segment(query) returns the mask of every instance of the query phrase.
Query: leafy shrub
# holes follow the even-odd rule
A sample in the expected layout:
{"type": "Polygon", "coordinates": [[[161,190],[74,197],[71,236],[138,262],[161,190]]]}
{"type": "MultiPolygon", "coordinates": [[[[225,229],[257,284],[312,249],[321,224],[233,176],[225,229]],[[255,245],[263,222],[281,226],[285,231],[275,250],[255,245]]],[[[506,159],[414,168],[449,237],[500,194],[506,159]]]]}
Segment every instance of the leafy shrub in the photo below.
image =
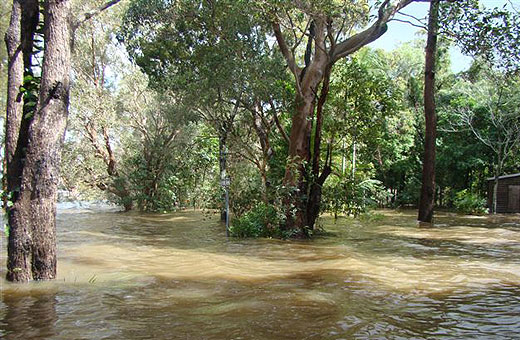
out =
{"type": "Polygon", "coordinates": [[[378,203],[385,200],[387,194],[380,181],[371,179],[362,180],[356,179],[335,177],[337,178],[331,180],[325,185],[323,197],[324,209],[333,213],[335,217],[341,213],[348,215],[357,216],[367,211],[371,208],[377,207],[378,203]]]}
{"type": "Polygon", "coordinates": [[[284,215],[281,210],[272,205],[268,205],[262,202],[258,204],[250,210],[241,216],[233,220],[232,224],[230,227],[230,236],[245,238],[248,237],[279,237],[283,236],[280,230],[280,225],[284,219],[284,215]]]}
{"type": "Polygon", "coordinates": [[[466,189],[456,193],[454,201],[454,205],[457,211],[468,214],[483,214],[487,212],[486,205],[486,200],[471,192],[466,189]]]}

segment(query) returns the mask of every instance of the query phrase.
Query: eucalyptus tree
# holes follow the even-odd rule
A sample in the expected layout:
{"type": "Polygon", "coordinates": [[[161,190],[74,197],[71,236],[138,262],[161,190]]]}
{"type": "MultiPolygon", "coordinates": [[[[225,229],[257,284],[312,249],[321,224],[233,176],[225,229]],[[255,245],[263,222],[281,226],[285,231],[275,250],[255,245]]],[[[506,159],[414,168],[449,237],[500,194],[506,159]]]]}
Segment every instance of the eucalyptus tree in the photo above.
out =
{"type": "Polygon", "coordinates": [[[328,96],[331,75],[334,64],[382,36],[387,30],[386,24],[401,9],[414,1],[412,0],[391,1],[387,0],[376,2],[376,7],[371,11],[367,1],[324,1],[259,1],[259,5],[267,15],[270,22],[279,47],[290,71],[296,91],[294,99],[295,108],[292,118],[287,165],[284,181],[284,185],[293,189],[293,194],[288,196],[285,202],[287,217],[285,228],[293,230],[295,235],[306,236],[307,230],[312,229],[319,212],[321,188],[331,171],[329,161],[321,167],[320,160],[324,107],[328,96]]]}
{"type": "Polygon", "coordinates": [[[8,86],[6,128],[7,187],[9,198],[7,211],[9,228],[7,270],[7,280],[18,282],[25,282],[31,279],[38,280],[52,279],[56,277],[56,229],[55,225],[56,201],[60,156],[68,114],[70,83],[71,53],[75,29],[98,13],[118,2],[117,0],[107,2],[92,10],[80,13],[73,13],[70,1],[45,0],[42,8],[38,0],[25,1],[13,0],[11,19],[6,36],[8,55],[8,86]],[[37,54],[43,50],[43,56],[37,54]],[[42,64],[34,64],[40,60],[42,64]]]}
{"type": "Polygon", "coordinates": [[[123,153],[120,147],[131,131],[128,127],[130,118],[121,111],[118,102],[124,100],[138,100],[139,93],[133,93],[124,99],[118,85],[125,85],[122,78],[132,78],[133,86],[139,87],[143,82],[132,73],[139,71],[132,68],[127,58],[115,40],[115,33],[121,21],[121,11],[110,11],[83,25],[76,31],[72,68],[74,79],[71,96],[71,118],[68,125],[68,136],[66,140],[66,152],[64,156],[67,161],[62,166],[62,179],[69,189],[82,188],[92,191],[87,187],[101,189],[116,197],[116,201],[127,211],[133,209],[133,202],[127,182],[121,168],[123,153]],[[73,167],[75,171],[71,172],[71,162],[75,163],[73,167]],[[72,155],[80,156],[73,159],[72,155]]]}
{"type": "Polygon", "coordinates": [[[507,161],[517,155],[520,149],[520,81],[517,75],[505,75],[498,71],[488,69],[482,69],[482,75],[479,81],[461,84],[462,93],[467,99],[459,103],[452,124],[459,131],[472,131],[478,142],[490,149],[494,155],[492,168],[494,180],[491,211],[496,213],[496,196],[499,176],[503,175],[503,170],[507,161]]]}

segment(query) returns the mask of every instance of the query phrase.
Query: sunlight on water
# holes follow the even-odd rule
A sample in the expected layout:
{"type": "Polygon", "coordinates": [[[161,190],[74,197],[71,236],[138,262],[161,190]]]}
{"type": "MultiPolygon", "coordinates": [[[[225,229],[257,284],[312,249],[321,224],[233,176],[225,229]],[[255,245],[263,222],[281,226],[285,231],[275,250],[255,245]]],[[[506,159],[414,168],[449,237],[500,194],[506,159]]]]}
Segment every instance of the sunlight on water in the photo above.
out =
{"type": "MultiPolygon", "coordinates": [[[[371,222],[341,219],[335,224],[327,217],[321,222],[329,234],[310,241],[248,240],[227,239],[215,214],[190,211],[160,215],[67,209],[58,214],[59,252],[59,273],[57,281],[15,286],[1,280],[2,298],[0,305],[0,338],[78,338],[241,339],[320,339],[381,338],[478,337],[508,338],[520,332],[517,317],[520,313],[520,217],[516,215],[467,217],[440,213],[433,228],[417,228],[414,211],[393,212],[385,211],[382,219],[371,222]]],[[[5,239],[3,239],[2,266],[1,276],[5,276],[5,239]]]]}

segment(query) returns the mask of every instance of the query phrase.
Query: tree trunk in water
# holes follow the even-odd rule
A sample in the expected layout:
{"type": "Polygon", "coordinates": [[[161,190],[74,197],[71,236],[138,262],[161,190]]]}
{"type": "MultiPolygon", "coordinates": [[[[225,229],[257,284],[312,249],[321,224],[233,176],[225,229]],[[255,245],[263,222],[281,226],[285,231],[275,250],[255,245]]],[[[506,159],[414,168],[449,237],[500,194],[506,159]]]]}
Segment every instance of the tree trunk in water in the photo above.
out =
{"type": "MultiPolygon", "coordinates": [[[[330,84],[330,78],[332,67],[332,65],[328,64],[325,70],[322,88],[319,97],[316,110],[316,122],[314,132],[314,144],[312,158],[312,170],[310,188],[308,195],[307,210],[307,224],[309,228],[314,229],[315,222],[318,217],[320,212],[322,192],[322,188],[331,171],[331,142],[328,146],[325,165],[322,173],[320,175],[320,158],[323,121],[323,109],[329,92],[330,84]]],[[[310,137],[309,135],[309,144],[311,144],[310,137]]]]}
{"type": "Polygon", "coordinates": [[[297,98],[297,110],[292,119],[292,124],[289,145],[287,165],[283,183],[290,192],[285,198],[283,203],[287,211],[286,218],[285,229],[293,231],[295,237],[304,237],[304,228],[308,226],[306,212],[307,205],[305,199],[307,191],[307,181],[306,183],[307,172],[305,165],[309,163],[310,159],[310,147],[311,123],[308,118],[311,117],[314,111],[314,97],[312,93],[309,96],[297,98]]]}
{"type": "Polygon", "coordinates": [[[419,206],[418,220],[421,222],[432,223],[433,219],[435,184],[435,160],[436,138],[436,119],[435,92],[435,72],[437,45],[438,17],[439,0],[431,0],[428,28],[428,34],[426,50],[425,67],[424,110],[425,108],[425,148],[423,161],[422,184],[419,206]]]}
{"type": "Polygon", "coordinates": [[[24,69],[31,70],[34,33],[37,27],[39,15],[38,1],[13,1],[10,25],[6,34],[6,42],[8,54],[8,85],[6,119],[6,185],[11,207],[7,207],[8,222],[10,231],[8,241],[7,280],[18,282],[25,282],[31,280],[31,255],[32,231],[29,225],[25,224],[19,227],[17,221],[27,217],[22,217],[24,212],[16,210],[16,203],[20,197],[22,181],[22,173],[24,166],[25,151],[27,146],[27,136],[30,119],[23,119],[24,103],[20,88],[23,84],[24,69]]]}
{"type": "MultiPolygon", "coordinates": [[[[225,180],[227,176],[226,169],[226,164],[227,148],[226,144],[227,140],[227,131],[221,131],[219,137],[219,167],[221,184],[225,180]]],[[[221,221],[226,221],[225,194],[223,191],[222,196],[222,206],[220,216],[221,221]]]]}
{"type": "Polygon", "coordinates": [[[499,181],[499,176],[501,175],[503,166],[502,165],[503,161],[500,156],[500,153],[497,160],[497,163],[494,168],[494,172],[495,172],[493,189],[492,198],[492,205],[491,209],[492,214],[496,214],[497,212],[497,196],[499,181]]]}
{"type": "MultiPolygon", "coordinates": [[[[283,183],[290,191],[290,195],[286,196],[283,203],[286,210],[286,222],[284,227],[295,237],[307,237],[309,229],[313,228],[319,209],[321,198],[321,185],[317,183],[319,175],[319,167],[322,120],[322,110],[328,94],[331,69],[333,64],[325,52],[325,21],[315,19],[310,25],[307,49],[305,57],[305,67],[299,75],[298,84],[298,90],[295,100],[296,111],[292,118],[292,123],[289,142],[287,165],[283,183]],[[323,83],[318,101],[314,139],[314,147],[311,154],[311,143],[313,127],[312,122],[315,114],[317,94],[322,81],[323,83]],[[311,62],[311,48],[314,41],[314,59],[311,62]]],[[[326,178],[327,175],[323,177],[323,182],[326,178]]]]}
{"type": "Polygon", "coordinates": [[[497,195],[499,179],[498,180],[498,176],[499,175],[495,176],[493,188],[492,207],[492,213],[495,214],[497,213],[497,195]]]}
{"type": "Polygon", "coordinates": [[[44,34],[45,48],[41,82],[38,97],[38,103],[30,121],[25,116],[23,124],[27,123],[27,135],[23,134],[24,127],[20,127],[20,132],[15,153],[24,159],[23,168],[20,173],[8,175],[21,177],[19,192],[15,196],[8,216],[10,231],[8,250],[8,258],[7,279],[11,281],[45,280],[56,278],[56,231],[55,220],[59,162],[68,113],[71,36],[70,17],[70,1],[58,1],[44,1],[44,34]],[[30,261],[31,272],[28,271],[30,261]]]}

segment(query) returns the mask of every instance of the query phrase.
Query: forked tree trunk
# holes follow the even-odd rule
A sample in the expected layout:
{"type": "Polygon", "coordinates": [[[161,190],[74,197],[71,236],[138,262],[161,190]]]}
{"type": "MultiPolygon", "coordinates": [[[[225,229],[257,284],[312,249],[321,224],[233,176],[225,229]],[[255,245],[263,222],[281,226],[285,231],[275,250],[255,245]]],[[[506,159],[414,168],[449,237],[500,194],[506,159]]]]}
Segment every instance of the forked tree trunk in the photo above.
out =
{"type": "MultiPolygon", "coordinates": [[[[293,115],[289,141],[287,164],[283,185],[292,193],[286,195],[283,203],[286,210],[287,219],[284,227],[294,236],[307,236],[306,231],[313,228],[321,200],[321,187],[330,171],[326,164],[319,177],[316,172],[316,164],[312,164],[311,146],[312,130],[312,125],[319,88],[328,75],[335,62],[354,53],[364,46],[374,41],[383,35],[387,29],[386,23],[401,9],[410,4],[414,0],[402,0],[395,2],[386,0],[381,3],[377,12],[377,18],[369,27],[346,38],[334,29],[334,19],[325,15],[309,13],[307,41],[307,46],[304,57],[305,67],[299,67],[294,53],[296,46],[290,46],[282,31],[282,27],[276,19],[271,23],[278,45],[290,71],[294,76],[296,92],[295,105],[296,110],[293,115]]],[[[317,135],[318,149],[321,136],[321,127],[318,116],[313,136],[317,135]]],[[[320,100],[325,103],[327,96],[327,85],[324,81],[320,100]]],[[[295,8],[304,11],[308,8],[295,1],[295,8]]],[[[330,158],[328,165],[330,169],[330,158]]]]}
{"type": "Polygon", "coordinates": [[[439,0],[431,0],[428,28],[428,34],[425,61],[425,78],[424,99],[425,121],[425,148],[423,162],[422,183],[419,206],[418,219],[421,222],[432,223],[433,219],[435,186],[435,164],[436,142],[436,126],[437,120],[436,116],[435,95],[435,74],[437,43],[438,20],[439,0]]]}

